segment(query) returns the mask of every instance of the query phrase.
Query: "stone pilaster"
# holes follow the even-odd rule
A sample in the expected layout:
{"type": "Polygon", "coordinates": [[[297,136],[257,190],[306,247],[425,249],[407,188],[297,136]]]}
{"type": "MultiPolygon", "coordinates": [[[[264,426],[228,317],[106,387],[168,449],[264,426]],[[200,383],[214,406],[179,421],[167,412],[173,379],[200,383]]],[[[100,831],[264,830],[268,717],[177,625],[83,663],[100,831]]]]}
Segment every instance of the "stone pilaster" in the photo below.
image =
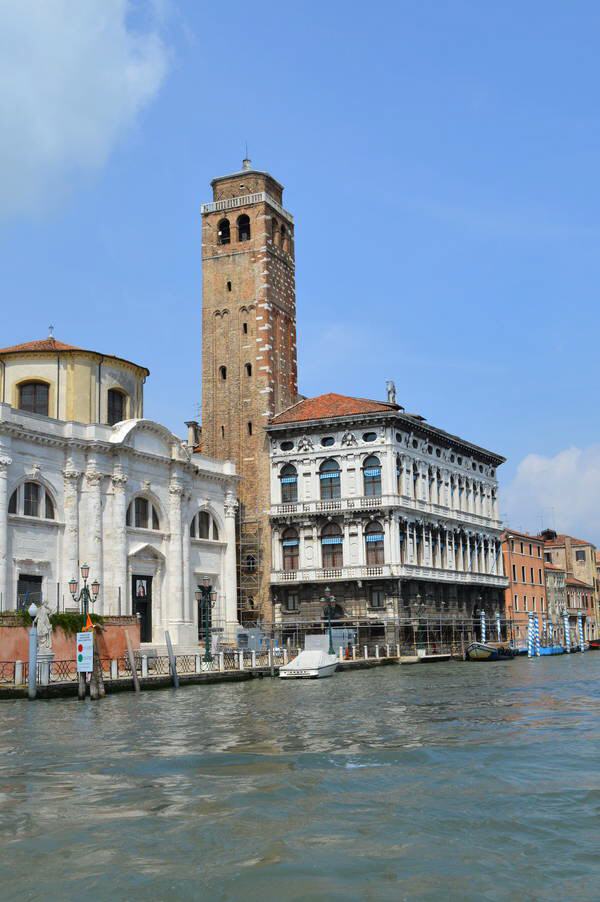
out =
{"type": "Polygon", "coordinates": [[[8,483],[8,469],[13,460],[6,456],[0,456],[0,611],[5,610],[13,606],[8,604],[8,483]]]}
{"type": "Polygon", "coordinates": [[[183,591],[183,556],[182,533],[182,503],[183,487],[179,479],[173,478],[169,486],[169,521],[170,531],[169,554],[169,606],[170,612],[177,612],[177,620],[186,621],[186,602],[183,591]]]}
{"type": "Polygon", "coordinates": [[[87,551],[88,557],[87,562],[90,567],[90,580],[97,579],[100,583],[100,604],[92,609],[97,613],[104,613],[104,603],[103,592],[104,588],[103,573],[103,539],[102,516],[102,484],[103,474],[96,469],[94,465],[90,465],[85,473],[86,490],[88,498],[87,509],[88,514],[87,521],[87,551]]]}
{"type": "Polygon", "coordinates": [[[122,615],[131,613],[131,608],[128,599],[128,567],[126,513],[126,488],[128,477],[118,468],[112,476],[113,496],[113,528],[112,533],[114,568],[114,582],[116,593],[115,605],[118,605],[120,589],[120,609],[118,613],[122,615]]]}
{"type": "Polygon", "coordinates": [[[236,575],[236,514],[238,503],[233,492],[227,492],[224,508],[225,516],[225,538],[227,545],[225,555],[224,581],[225,597],[225,630],[233,639],[238,622],[237,612],[236,575]]]}
{"type": "Polygon", "coordinates": [[[64,516],[65,528],[63,540],[63,581],[74,578],[79,581],[79,489],[81,472],[74,467],[72,461],[68,460],[63,473],[64,499],[64,516]]]}

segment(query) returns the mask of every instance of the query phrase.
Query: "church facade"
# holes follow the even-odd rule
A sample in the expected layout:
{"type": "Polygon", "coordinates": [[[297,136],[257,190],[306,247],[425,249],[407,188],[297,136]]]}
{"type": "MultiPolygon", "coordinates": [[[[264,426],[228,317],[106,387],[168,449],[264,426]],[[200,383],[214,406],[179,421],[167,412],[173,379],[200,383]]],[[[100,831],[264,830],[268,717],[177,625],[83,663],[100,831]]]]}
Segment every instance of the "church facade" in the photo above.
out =
{"type": "Polygon", "coordinates": [[[142,641],[163,644],[166,629],[179,647],[198,644],[199,622],[195,588],[207,578],[214,591],[213,625],[227,638],[235,637],[237,625],[236,594],[235,527],[237,480],[233,463],[214,461],[195,453],[165,427],[143,417],[143,387],[149,371],[132,362],[67,345],[52,338],[0,350],[0,610],[12,610],[43,598],[53,611],[76,608],[69,590],[69,579],[79,579],[82,564],[89,565],[89,579],[101,584],[93,610],[102,615],[139,615],[142,641]]]}

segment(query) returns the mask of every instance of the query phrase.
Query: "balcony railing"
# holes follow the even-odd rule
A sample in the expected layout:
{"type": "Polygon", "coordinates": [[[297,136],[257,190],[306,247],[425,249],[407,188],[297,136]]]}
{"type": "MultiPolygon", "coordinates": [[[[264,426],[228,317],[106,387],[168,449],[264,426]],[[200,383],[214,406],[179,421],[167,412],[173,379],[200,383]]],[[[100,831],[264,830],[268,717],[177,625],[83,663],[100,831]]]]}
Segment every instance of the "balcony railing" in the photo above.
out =
{"type": "Polygon", "coordinates": [[[356,565],[332,569],[318,568],[307,568],[290,571],[278,570],[271,572],[271,582],[275,584],[289,583],[322,582],[337,580],[388,578],[419,579],[441,582],[471,584],[505,589],[509,582],[505,577],[494,574],[477,573],[405,564],[385,564],[380,566],[356,565]]]}
{"type": "Polygon", "coordinates": [[[339,499],[290,502],[272,505],[270,513],[273,518],[282,516],[326,513],[334,511],[342,512],[380,509],[393,507],[401,509],[409,514],[428,513],[445,519],[484,526],[487,528],[500,529],[501,523],[499,519],[461,510],[457,510],[438,504],[413,499],[397,494],[386,494],[379,496],[344,497],[339,499]]]}

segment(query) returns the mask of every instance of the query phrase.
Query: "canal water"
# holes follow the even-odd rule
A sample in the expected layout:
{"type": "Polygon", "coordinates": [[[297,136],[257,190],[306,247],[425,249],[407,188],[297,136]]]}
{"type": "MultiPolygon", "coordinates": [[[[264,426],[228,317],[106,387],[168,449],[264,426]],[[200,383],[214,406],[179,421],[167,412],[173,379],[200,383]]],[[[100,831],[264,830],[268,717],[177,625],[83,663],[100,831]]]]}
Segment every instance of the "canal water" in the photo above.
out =
{"type": "Polygon", "coordinates": [[[96,704],[68,700],[0,702],[0,898],[4,900],[259,900],[544,899],[593,900],[600,898],[600,652],[583,655],[481,664],[458,663],[386,667],[309,682],[260,681],[111,696],[96,704]]]}

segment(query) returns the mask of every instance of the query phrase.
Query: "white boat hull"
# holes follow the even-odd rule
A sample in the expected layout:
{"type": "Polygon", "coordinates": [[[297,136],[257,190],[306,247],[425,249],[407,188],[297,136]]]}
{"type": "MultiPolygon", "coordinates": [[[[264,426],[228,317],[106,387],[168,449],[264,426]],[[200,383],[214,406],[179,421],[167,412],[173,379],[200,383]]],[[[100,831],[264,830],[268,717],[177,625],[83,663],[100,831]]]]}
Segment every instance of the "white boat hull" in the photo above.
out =
{"type": "Polygon", "coordinates": [[[296,658],[287,665],[280,667],[279,676],[284,679],[314,679],[332,676],[336,669],[338,663],[337,658],[318,650],[305,650],[299,654],[296,658]]]}
{"type": "Polygon", "coordinates": [[[279,676],[284,679],[299,679],[322,678],[332,676],[337,667],[337,662],[323,667],[287,670],[280,667],[279,676]]]}

